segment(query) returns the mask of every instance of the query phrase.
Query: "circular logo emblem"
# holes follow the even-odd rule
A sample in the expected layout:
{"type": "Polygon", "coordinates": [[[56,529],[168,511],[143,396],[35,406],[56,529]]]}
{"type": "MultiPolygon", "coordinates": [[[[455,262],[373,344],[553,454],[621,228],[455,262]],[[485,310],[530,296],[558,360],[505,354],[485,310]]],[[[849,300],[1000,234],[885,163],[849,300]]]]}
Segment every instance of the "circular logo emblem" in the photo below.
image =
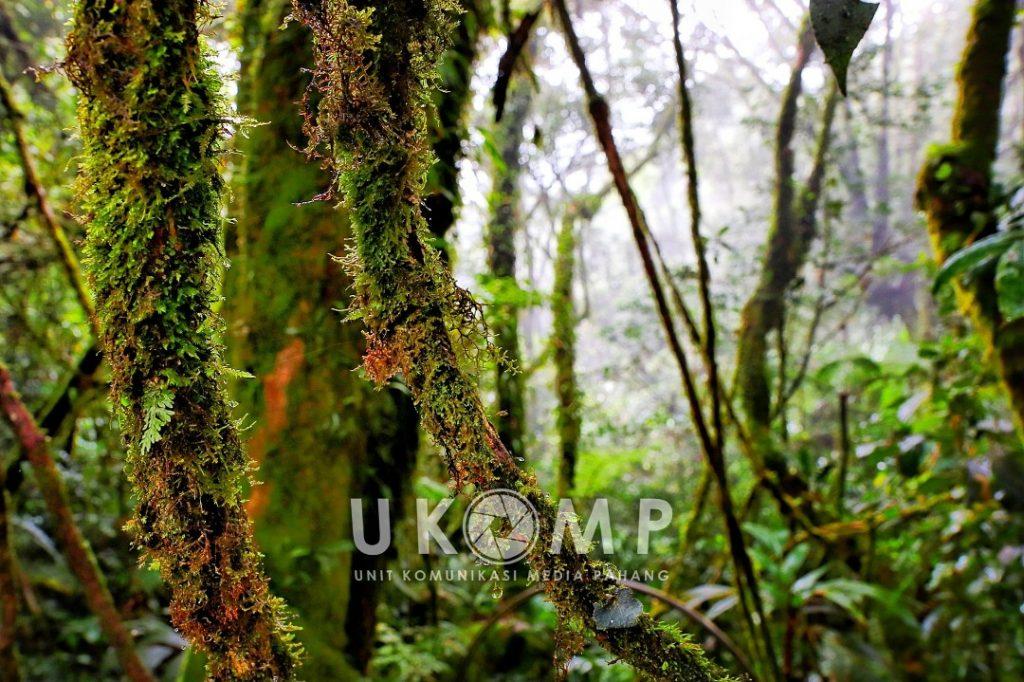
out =
{"type": "Polygon", "coordinates": [[[538,519],[536,510],[527,499],[515,491],[504,489],[496,489],[476,496],[467,509],[463,521],[463,533],[472,552],[483,562],[493,565],[503,565],[513,563],[523,558],[530,550],[537,539],[538,519]]]}

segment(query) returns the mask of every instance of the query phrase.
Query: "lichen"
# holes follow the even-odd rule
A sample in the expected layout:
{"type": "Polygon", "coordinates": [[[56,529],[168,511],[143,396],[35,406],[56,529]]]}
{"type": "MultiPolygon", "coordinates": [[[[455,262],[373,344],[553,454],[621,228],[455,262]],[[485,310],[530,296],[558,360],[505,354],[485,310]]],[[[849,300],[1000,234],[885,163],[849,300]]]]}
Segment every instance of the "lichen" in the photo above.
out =
{"type": "Polygon", "coordinates": [[[171,589],[171,621],[194,646],[209,653],[208,673],[216,680],[290,679],[298,654],[282,602],[271,595],[242,505],[248,467],[226,395],[220,320],[213,311],[222,266],[220,205],[223,140],[230,120],[214,70],[197,31],[207,7],[197,0],[81,0],[77,5],[64,68],[79,91],[79,119],[83,149],[78,187],[87,234],[84,259],[96,301],[106,357],[112,369],[112,398],[128,450],[127,470],[138,505],[129,530],[171,589]]]}

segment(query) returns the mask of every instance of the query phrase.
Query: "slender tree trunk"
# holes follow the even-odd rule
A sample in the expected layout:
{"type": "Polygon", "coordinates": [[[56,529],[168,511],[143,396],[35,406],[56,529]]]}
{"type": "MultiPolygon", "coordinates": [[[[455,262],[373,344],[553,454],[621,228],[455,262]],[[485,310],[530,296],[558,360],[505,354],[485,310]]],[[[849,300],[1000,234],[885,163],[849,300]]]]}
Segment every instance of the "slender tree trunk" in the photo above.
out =
{"type": "MultiPolygon", "coordinates": [[[[816,212],[825,177],[825,167],[838,95],[834,87],[828,96],[822,118],[813,166],[802,192],[797,192],[792,144],[796,130],[798,100],[802,89],[802,73],[813,49],[813,37],[808,22],[802,30],[797,58],[784,97],[776,135],[776,183],[772,222],[767,241],[764,266],[754,291],[742,309],[738,340],[735,385],[754,445],[755,466],[776,478],[783,494],[799,499],[809,487],[790,467],[784,456],[773,444],[771,433],[772,395],[768,364],[769,339],[772,332],[781,333],[788,291],[797,280],[817,231],[816,212]]],[[[780,501],[783,514],[788,507],[780,501]]]]}
{"type": "Polygon", "coordinates": [[[289,679],[298,655],[281,601],[272,596],[242,503],[248,465],[226,395],[226,371],[219,335],[220,321],[213,309],[221,268],[220,175],[223,131],[229,112],[213,67],[200,43],[198,24],[209,10],[201,0],[79,0],[64,66],[80,94],[79,115],[83,153],[79,189],[87,224],[86,252],[106,357],[112,369],[112,398],[128,448],[127,469],[138,503],[131,531],[170,588],[172,622],[193,645],[209,654],[209,675],[216,680],[289,679]]]}
{"type": "MultiPolygon", "coordinates": [[[[491,192],[490,218],[486,231],[488,269],[497,296],[507,296],[517,289],[516,273],[517,251],[516,238],[523,228],[522,221],[520,182],[523,168],[522,151],[525,140],[525,128],[533,99],[532,84],[522,73],[512,76],[506,109],[498,125],[497,138],[501,159],[494,169],[494,186],[491,192]]],[[[505,360],[496,364],[496,388],[499,414],[495,420],[499,436],[514,455],[521,458],[525,456],[525,425],[526,416],[519,336],[519,306],[514,303],[502,303],[495,308],[491,324],[496,344],[505,360]]]]}
{"type": "Polygon", "coordinates": [[[577,315],[574,304],[573,291],[575,265],[577,209],[574,205],[566,210],[558,238],[552,299],[553,326],[552,331],[553,361],[555,368],[555,391],[558,401],[556,421],[559,437],[558,498],[566,498],[573,494],[581,426],[580,405],[580,395],[575,372],[577,315]]]}
{"type": "Polygon", "coordinates": [[[885,40],[882,50],[881,108],[879,114],[879,124],[876,142],[877,167],[875,177],[874,191],[876,208],[872,229],[872,255],[877,256],[881,254],[891,238],[890,143],[891,111],[891,98],[890,91],[893,81],[894,46],[892,33],[894,8],[891,0],[884,0],[885,12],[885,40]]]}
{"type": "Polygon", "coordinates": [[[489,0],[465,0],[466,10],[456,25],[449,47],[444,56],[441,71],[444,83],[433,95],[432,144],[435,160],[430,169],[424,196],[424,215],[429,231],[435,238],[443,240],[455,222],[460,204],[459,166],[464,154],[464,144],[467,134],[465,122],[466,114],[472,100],[471,82],[479,51],[479,40],[488,26],[491,9],[489,0]]]}
{"type": "Polygon", "coordinates": [[[26,190],[38,210],[40,218],[50,235],[68,279],[94,334],[98,335],[98,330],[93,303],[87,291],[78,261],[70,242],[50,202],[40,179],[33,154],[29,146],[22,124],[23,115],[14,98],[13,90],[5,77],[0,72],[0,102],[6,111],[7,121],[14,135],[22,168],[26,190]]]}
{"type": "MultiPolygon", "coordinates": [[[[116,653],[126,676],[134,682],[154,682],[153,677],[137,655],[132,637],[122,620],[87,540],[82,534],[71,511],[62,479],[50,452],[46,438],[19,397],[7,368],[0,363],[0,410],[16,436],[31,465],[48,511],[52,516],[58,539],[64,551],[69,567],[81,584],[90,609],[96,616],[103,632],[116,653]]],[[[5,602],[4,624],[7,623],[9,605],[5,602]]],[[[9,569],[10,553],[5,557],[9,569]]]]}
{"type": "MultiPolygon", "coordinates": [[[[993,166],[997,154],[1004,83],[1016,8],[1015,0],[976,0],[963,56],[957,72],[958,98],[953,118],[951,143],[932,150],[919,176],[917,202],[927,217],[929,234],[935,259],[941,263],[960,249],[997,230],[992,201],[993,166]]],[[[993,273],[977,276],[968,286],[957,285],[957,300],[960,308],[973,322],[978,333],[986,342],[1010,399],[1011,409],[1020,432],[1024,435],[1024,333],[1019,323],[1007,325],[999,310],[993,273]]]]}

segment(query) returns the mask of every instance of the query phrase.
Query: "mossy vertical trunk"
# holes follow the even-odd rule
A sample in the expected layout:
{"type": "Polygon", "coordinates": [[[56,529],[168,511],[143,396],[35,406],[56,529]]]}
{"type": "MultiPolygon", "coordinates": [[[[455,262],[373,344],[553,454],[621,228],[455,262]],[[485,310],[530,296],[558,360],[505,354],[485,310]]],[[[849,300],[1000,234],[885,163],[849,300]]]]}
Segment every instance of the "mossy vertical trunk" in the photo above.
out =
{"type": "Polygon", "coordinates": [[[764,263],[754,291],[742,308],[737,351],[735,387],[754,443],[755,464],[776,478],[784,494],[799,498],[807,490],[807,484],[792,472],[787,461],[773,444],[771,435],[772,405],[771,377],[768,364],[770,333],[782,333],[787,293],[797,280],[817,231],[816,213],[820,195],[824,185],[825,167],[838,95],[834,89],[828,96],[820,127],[813,166],[803,189],[799,192],[796,179],[793,143],[797,127],[798,102],[802,91],[802,75],[813,49],[813,35],[807,22],[802,30],[797,56],[784,97],[776,131],[775,150],[775,188],[772,221],[767,240],[764,263]]]}
{"type": "MultiPolygon", "coordinates": [[[[490,197],[490,218],[486,229],[487,263],[494,290],[499,299],[513,297],[518,290],[516,278],[516,240],[523,227],[520,184],[523,167],[522,156],[526,125],[533,95],[531,82],[520,73],[512,77],[505,114],[498,124],[496,139],[500,152],[500,163],[495,164],[493,185],[490,197]]],[[[525,456],[525,411],[524,388],[519,343],[518,304],[499,300],[491,322],[496,344],[506,360],[498,363],[496,371],[496,390],[499,414],[496,420],[499,435],[507,447],[518,457],[525,456]]]]}
{"type": "Polygon", "coordinates": [[[171,589],[171,621],[194,646],[207,652],[212,679],[258,680],[291,678],[297,655],[281,601],[271,595],[242,502],[248,464],[228,402],[219,317],[213,311],[222,265],[220,204],[222,183],[219,173],[228,108],[198,31],[208,7],[198,0],[80,0],[76,6],[65,68],[79,92],[79,121],[83,146],[79,189],[87,225],[86,257],[107,359],[112,369],[112,399],[128,449],[127,468],[138,507],[131,528],[136,540],[171,589]]]}
{"type": "MultiPolygon", "coordinates": [[[[925,211],[934,255],[938,262],[943,262],[958,250],[994,232],[996,228],[992,199],[993,166],[998,148],[1003,91],[1016,7],[1014,0],[979,0],[975,3],[964,52],[957,73],[958,98],[953,118],[951,143],[932,150],[919,176],[918,205],[925,211]]],[[[1024,434],[1024,334],[1019,323],[1007,325],[999,310],[993,273],[975,277],[971,285],[957,286],[957,301],[962,311],[971,318],[979,335],[984,339],[999,370],[1019,431],[1024,434]]]]}
{"type": "Polygon", "coordinates": [[[240,411],[257,420],[248,443],[262,485],[254,489],[248,508],[272,578],[296,613],[306,654],[303,675],[313,679],[345,679],[367,670],[374,642],[379,594],[376,583],[354,582],[354,570],[381,568],[389,556],[370,557],[351,549],[350,499],[363,498],[366,526],[376,529],[376,498],[392,498],[391,523],[398,522],[416,453],[417,423],[408,398],[399,391],[376,392],[356,374],[364,346],[360,326],[342,323],[336,309],[347,307],[350,280],[329,254],[344,254],[349,231],[347,215],[311,198],[326,190],[331,178],[294,150],[303,144],[299,103],[306,89],[313,60],[309,33],[296,22],[280,29],[292,6],[285,0],[248,1],[241,10],[242,72],[239,88],[239,111],[261,123],[240,140],[241,162],[236,185],[237,219],[228,248],[237,251],[225,282],[228,299],[226,310],[235,365],[257,377],[239,382],[240,411]]]}
{"type": "Polygon", "coordinates": [[[571,495],[575,486],[575,475],[581,427],[580,396],[575,372],[577,315],[573,299],[576,241],[576,210],[571,206],[564,216],[558,238],[551,306],[553,319],[552,340],[555,375],[555,391],[558,402],[556,421],[559,439],[558,498],[565,498],[571,495]]]}

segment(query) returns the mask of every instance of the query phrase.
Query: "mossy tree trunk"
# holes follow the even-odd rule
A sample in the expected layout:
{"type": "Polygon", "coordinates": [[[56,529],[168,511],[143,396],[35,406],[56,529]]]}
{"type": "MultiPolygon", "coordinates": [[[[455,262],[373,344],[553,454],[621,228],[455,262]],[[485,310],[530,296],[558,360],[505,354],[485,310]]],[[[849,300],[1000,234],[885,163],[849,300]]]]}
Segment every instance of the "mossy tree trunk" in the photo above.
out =
{"type": "Polygon", "coordinates": [[[423,245],[428,236],[420,202],[425,172],[430,163],[424,110],[456,5],[446,0],[370,2],[294,0],[295,11],[316,35],[317,82],[322,86],[318,105],[310,126],[311,150],[335,162],[340,187],[350,206],[356,253],[349,263],[356,279],[357,308],[372,337],[363,364],[379,385],[401,371],[415,397],[422,422],[440,446],[457,486],[471,484],[484,489],[499,487],[516,489],[538,508],[540,536],[528,559],[537,571],[562,571],[583,579],[545,582],[547,593],[563,616],[595,632],[596,638],[614,654],[656,679],[701,680],[717,678],[698,647],[672,637],[642,613],[632,627],[598,631],[593,605],[609,601],[617,582],[566,543],[558,554],[548,553],[557,510],[532,477],[522,472],[488,420],[474,379],[465,371],[467,344],[474,349],[480,310],[466,293],[457,288],[438,254],[423,245]]]}
{"type": "Polygon", "coordinates": [[[526,416],[519,336],[516,269],[517,237],[522,232],[521,181],[526,126],[533,97],[532,84],[521,72],[512,76],[505,113],[497,127],[496,142],[500,151],[500,162],[495,163],[493,185],[490,196],[490,217],[486,230],[487,261],[492,289],[499,300],[493,312],[491,324],[496,344],[503,356],[496,369],[496,387],[498,410],[496,425],[503,443],[518,457],[524,457],[526,416]]]}
{"type": "Polygon", "coordinates": [[[377,498],[391,498],[391,525],[399,522],[416,455],[417,423],[409,398],[400,391],[375,392],[356,372],[364,348],[360,326],[342,323],[336,309],[348,306],[350,279],[329,254],[344,254],[349,231],[347,215],[312,199],[326,189],[331,179],[295,150],[304,144],[299,105],[309,81],[312,53],[309,32],[295,22],[280,29],[292,6],[285,0],[248,1],[241,10],[242,52],[239,111],[261,123],[239,141],[242,163],[236,183],[237,222],[227,245],[235,262],[226,279],[228,320],[234,364],[257,378],[238,382],[239,410],[257,420],[248,442],[262,485],[254,489],[248,508],[272,579],[297,614],[306,655],[303,674],[311,679],[343,679],[366,673],[374,645],[380,584],[356,579],[355,570],[383,568],[391,553],[371,557],[351,549],[350,499],[364,499],[364,519],[371,538],[377,525],[377,498]]]}
{"type": "MultiPolygon", "coordinates": [[[[978,0],[974,6],[965,48],[957,73],[958,98],[953,118],[951,143],[932,150],[920,174],[917,200],[927,217],[928,231],[936,260],[941,263],[960,249],[995,232],[997,226],[993,210],[993,166],[997,155],[1004,84],[1016,8],[1015,0],[978,0]]],[[[990,272],[976,277],[970,285],[957,285],[957,299],[960,309],[971,318],[979,335],[985,340],[1002,379],[1019,431],[1024,434],[1024,331],[1020,323],[1007,324],[999,310],[994,274],[990,272]]]]}
{"type": "Polygon", "coordinates": [[[552,335],[553,361],[555,368],[555,391],[558,402],[556,421],[559,439],[559,456],[557,493],[559,498],[569,497],[573,492],[581,427],[580,396],[575,369],[577,316],[573,296],[575,265],[577,211],[575,206],[567,208],[558,237],[551,305],[553,321],[552,335]]]}
{"type": "Polygon", "coordinates": [[[198,0],[80,0],[76,6],[65,68],[79,92],[79,121],[83,147],[79,189],[87,225],[86,258],[106,357],[112,369],[112,398],[128,448],[127,467],[137,504],[131,532],[171,589],[171,621],[193,645],[207,653],[211,679],[258,680],[291,678],[297,655],[281,601],[272,596],[242,503],[248,465],[225,391],[227,372],[219,338],[221,323],[213,309],[222,263],[220,204],[222,183],[219,173],[228,109],[198,30],[209,8],[198,0]]]}
{"type": "MultiPolygon", "coordinates": [[[[784,97],[776,131],[775,150],[775,189],[772,221],[767,240],[764,264],[754,291],[743,306],[738,334],[735,387],[754,446],[755,466],[777,481],[777,493],[798,498],[807,493],[807,484],[795,473],[773,443],[771,431],[772,413],[772,385],[769,367],[769,345],[771,332],[782,333],[788,291],[797,280],[817,231],[816,213],[825,175],[825,165],[837,101],[837,92],[833,89],[826,102],[819,133],[813,167],[803,188],[799,188],[796,181],[793,142],[797,127],[798,102],[802,91],[802,75],[814,48],[812,31],[807,21],[800,35],[798,53],[784,97]]],[[[780,499],[780,509],[789,509],[780,499]]]]}

